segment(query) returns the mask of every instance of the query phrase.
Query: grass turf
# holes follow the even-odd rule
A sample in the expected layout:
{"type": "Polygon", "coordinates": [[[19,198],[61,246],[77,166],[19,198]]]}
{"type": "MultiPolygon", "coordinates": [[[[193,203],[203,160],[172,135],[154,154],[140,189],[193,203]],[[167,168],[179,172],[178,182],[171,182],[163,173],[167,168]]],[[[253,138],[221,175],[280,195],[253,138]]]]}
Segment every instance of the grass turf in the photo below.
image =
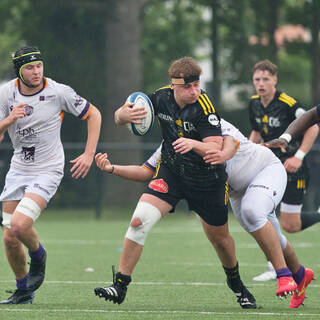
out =
{"type": "MultiPolygon", "coordinates": [[[[92,211],[60,211],[46,210],[35,224],[40,238],[48,253],[46,280],[37,292],[33,305],[0,305],[0,319],[12,320],[23,319],[41,320],[46,319],[130,319],[182,319],[187,320],[226,319],[320,319],[320,292],[318,283],[314,280],[307,290],[307,298],[304,306],[294,310],[288,309],[289,299],[279,300],[275,295],[276,285],[275,281],[261,283],[252,281],[252,277],[265,271],[265,257],[254,241],[239,225],[231,213],[230,218],[230,231],[235,240],[241,275],[244,281],[256,298],[259,308],[255,310],[242,310],[225,282],[225,275],[215,252],[206,238],[196,216],[181,211],[167,216],[156,225],[149,235],[142,256],[133,275],[133,282],[129,287],[127,297],[123,304],[117,305],[94,296],[93,290],[95,286],[108,285],[112,280],[111,266],[119,262],[123,237],[126,231],[130,217],[127,212],[132,210],[110,209],[104,212],[103,217],[99,220],[94,219],[92,211]]],[[[319,273],[319,239],[320,223],[302,232],[287,236],[293,244],[302,263],[315,271],[315,278],[319,273]]],[[[6,299],[9,295],[5,290],[15,288],[14,278],[7,263],[2,244],[0,260],[0,299],[6,299]]]]}

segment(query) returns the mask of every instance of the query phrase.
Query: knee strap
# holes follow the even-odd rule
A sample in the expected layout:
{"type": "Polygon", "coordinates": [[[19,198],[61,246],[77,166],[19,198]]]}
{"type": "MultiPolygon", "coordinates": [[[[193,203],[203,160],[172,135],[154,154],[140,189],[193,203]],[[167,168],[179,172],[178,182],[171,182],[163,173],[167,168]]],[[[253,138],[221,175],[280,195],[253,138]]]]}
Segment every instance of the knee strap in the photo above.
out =
{"type": "Polygon", "coordinates": [[[10,229],[11,227],[11,220],[12,214],[6,213],[7,212],[2,212],[2,219],[3,217],[2,225],[7,228],[10,229]]]}
{"type": "Polygon", "coordinates": [[[135,210],[131,221],[136,218],[140,219],[142,223],[140,226],[136,227],[129,226],[129,227],[125,236],[127,238],[143,246],[146,238],[149,232],[157,221],[159,221],[161,217],[160,211],[154,206],[149,203],[145,202],[139,202],[135,210]]]}
{"type": "Polygon", "coordinates": [[[27,197],[24,197],[19,203],[17,207],[16,206],[16,211],[17,211],[29,217],[34,221],[38,218],[41,212],[41,210],[37,203],[33,200],[27,197]]]}

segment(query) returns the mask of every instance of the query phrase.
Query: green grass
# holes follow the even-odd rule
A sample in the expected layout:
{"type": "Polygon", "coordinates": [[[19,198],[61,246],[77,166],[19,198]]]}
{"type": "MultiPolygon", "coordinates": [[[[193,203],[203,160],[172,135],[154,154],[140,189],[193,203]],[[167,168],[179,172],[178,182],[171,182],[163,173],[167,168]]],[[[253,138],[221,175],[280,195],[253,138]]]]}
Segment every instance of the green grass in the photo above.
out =
{"type": "MultiPolygon", "coordinates": [[[[265,267],[264,256],[253,240],[230,215],[230,229],[236,243],[237,252],[242,278],[255,296],[260,307],[256,310],[242,310],[236,302],[236,298],[226,286],[224,273],[215,252],[204,235],[200,224],[194,215],[180,212],[168,216],[158,223],[149,235],[142,257],[135,270],[132,283],[129,287],[126,301],[119,306],[94,296],[93,292],[94,286],[110,284],[112,279],[111,264],[118,264],[124,235],[130,218],[127,213],[118,211],[105,212],[101,220],[94,220],[92,212],[52,211],[46,210],[36,224],[40,238],[48,253],[47,273],[45,282],[37,292],[33,305],[0,306],[0,319],[10,320],[24,319],[40,320],[47,319],[115,319],[119,320],[126,319],[181,319],[185,320],[230,319],[320,319],[320,295],[319,286],[315,280],[308,288],[305,306],[295,310],[288,309],[289,299],[280,300],[275,297],[276,282],[258,283],[252,281],[252,277],[264,271],[265,267]],[[86,271],[87,268],[94,268],[93,272],[86,271]]],[[[320,223],[300,233],[287,236],[293,244],[300,259],[303,264],[314,269],[316,278],[319,276],[320,223]]],[[[15,288],[14,278],[7,263],[2,245],[0,259],[0,300],[9,296],[4,290],[15,288]]]]}

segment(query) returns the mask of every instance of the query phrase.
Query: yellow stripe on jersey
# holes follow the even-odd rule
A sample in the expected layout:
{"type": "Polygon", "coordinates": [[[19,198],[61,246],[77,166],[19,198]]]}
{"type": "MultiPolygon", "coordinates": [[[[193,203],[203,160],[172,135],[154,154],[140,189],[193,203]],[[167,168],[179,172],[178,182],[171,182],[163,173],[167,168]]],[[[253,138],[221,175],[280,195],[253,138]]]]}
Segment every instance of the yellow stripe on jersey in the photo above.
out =
{"type": "Polygon", "coordinates": [[[169,89],[167,88],[172,89],[172,85],[166,85],[168,86],[164,86],[155,90],[155,92],[165,89],[169,89]]]}
{"type": "Polygon", "coordinates": [[[255,99],[259,98],[259,95],[253,95],[252,94],[251,99],[255,99]]]}
{"type": "Polygon", "coordinates": [[[297,182],[297,189],[305,189],[306,185],[305,181],[306,183],[305,179],[298,179],[297,182]]]}
{"type": "Polygon", "coordinates": [[[287,104],[291,107],[297,102],[295,99],[289,96],[284,93],[281,93],[278,99],[281,101],[285,102],[287,104]]]}
{"type": "Polygon", "coordinates": [[[228,203],[229,195],[229,186],[228,182],[226,182],[225,187],[225,205],[229,204],[228,203]]]}
{"type": "Polygon", "coordinates": [[[205,114],[206,115],[208,115],[210,113],[215,113],[215,109],[214,109],[213,105],[210,100],[206,94],[201,94],[198,99],[198,101],[202,107],[205,114]]]}

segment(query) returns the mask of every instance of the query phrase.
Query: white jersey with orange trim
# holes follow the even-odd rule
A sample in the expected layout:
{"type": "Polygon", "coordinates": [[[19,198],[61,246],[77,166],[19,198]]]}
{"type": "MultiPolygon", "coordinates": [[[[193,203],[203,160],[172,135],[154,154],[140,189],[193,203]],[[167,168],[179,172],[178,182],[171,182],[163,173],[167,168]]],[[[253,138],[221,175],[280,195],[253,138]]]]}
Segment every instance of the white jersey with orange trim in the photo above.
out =
{"type": "MultiPolygon", "coordinates": [[[[274,155],[272,151],[265,147],[251,142],[234,126],[230,123],[223,119],[221,119],[221,128],[223,136],[232,136],[239,144],[239,148],[234,156],[226,162],[226,170],[228,174],[228,179],[231,189],[238,192],[243,192],[248,187],[252,180],[261,169],[268,165],[272,165],[274,163],[280,163],[280,160],[274,155]]],[[[156,168],[161,155],[161,144],[153,155],[143,164],[143,166],[154,171],[156,168]]]]}
{"type": "Polygon", "coordinates": [[[27,96],[22,94],[19,89],[19,83],[16,79],[10,81],[1,87],[0,96],[0,121],[8,117],[13,107],[24,102],[29,105],[25,107],[26,112],[26,116],[19,119],[8,128],[8,132],[13,145],[14,151],[11,163],[10,170],[23,174],[52,173],[63,174],[64,164],[64,152],[60,137],[60,130],[64,112],[68,112],[81,119],[86,119],[92,109],[91,103],[77,94],[72,88],[66,85],[58,83],[49,78],[44,78],[44,88],[36,94],[27,96]]]}
{"type": "Polygon", "coordinates": [[[228,174],[228,179],[231,189],[237,192],[244,192],[258,172],[267,166],[277,163],[281,163],[271,150],[263,146],[251,142],[233,125],[221,118],[222,136],[232,136],[239,144],[239,148],[234,156],[226,162],[226,170],[228,174]]]}

